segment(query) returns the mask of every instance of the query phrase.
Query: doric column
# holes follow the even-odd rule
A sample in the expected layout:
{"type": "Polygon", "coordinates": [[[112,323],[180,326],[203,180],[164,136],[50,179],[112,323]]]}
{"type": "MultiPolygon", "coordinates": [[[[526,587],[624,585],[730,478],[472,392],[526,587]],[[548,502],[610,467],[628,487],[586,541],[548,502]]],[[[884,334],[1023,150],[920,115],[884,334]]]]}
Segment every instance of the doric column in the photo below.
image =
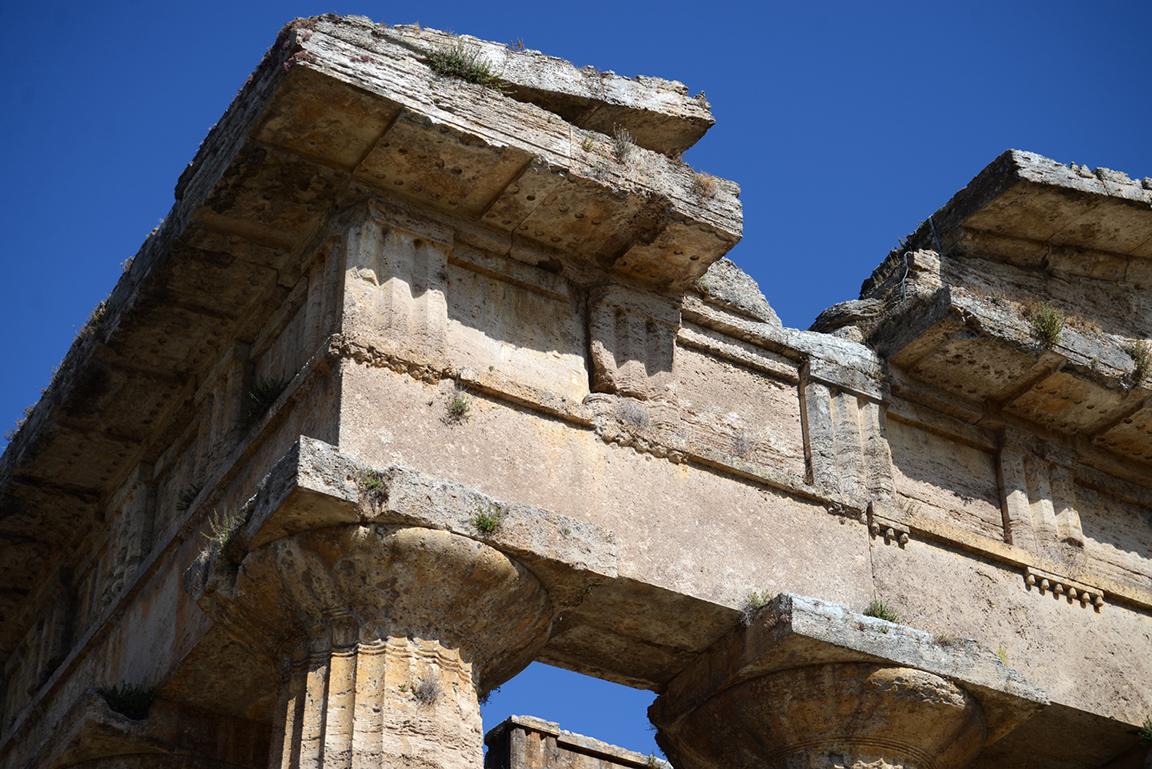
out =
{"type": "Polygon", "coordinates": [[[985,745],[1003,737],[1048,704],[1047,697],[977,643],[952,639],[945,643],[925,632],[848,611],[845,607],[812,598],[781,594],[744,625],[734,629],[683,669],[651,707],[648,714],[658,729],[657,740],[677,769],[961,769],[970,763],[985,745]]]}
{"type": "Polygon", "coordinates": [[[270,768],[445,767],[475,769],[483,764],[479,695],[526,667],[546,638],[553,611],[549,597],[537,578],[522,565],[487,544],[449,532],[402,525],[339,525],[290,535],[250,550],[238,564],[217,553],[208,562],[196,602],[216,621],[282,675],[270,759],[270,768]]]}

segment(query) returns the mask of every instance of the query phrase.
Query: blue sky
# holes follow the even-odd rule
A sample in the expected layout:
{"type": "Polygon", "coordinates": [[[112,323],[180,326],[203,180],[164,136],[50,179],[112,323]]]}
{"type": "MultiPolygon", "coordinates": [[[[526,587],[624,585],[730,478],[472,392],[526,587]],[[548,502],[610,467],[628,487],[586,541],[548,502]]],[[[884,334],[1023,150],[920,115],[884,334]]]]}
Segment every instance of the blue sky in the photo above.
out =
{"type": "MultiPolygon", "coordinates": [[[[823,307],[858,296],[860,284],[895,245],[1006,148],[1029,150],[1060,160],[1152,177],[1152,64],[1147,53],[1152,7],[1147,0],[1080,2],[841,2],[477,3],[184,1],[19,4],[0,2],[6,24],[4,106],[0,113],[0,225],[0,273],[8,290],[0,308],[0,432],[7,429],[38,396],[91,310],[113,288],[121,267],[170,208],[178,175],[287,19],[326,12],[355,13],[390,24],[414,22],[498,41],[523,40],[527,47],[624,75],[644,74],[682,80],[693,94],[705,90],[718,123],[684,159],[695,167],[741,183],[746,237],[729,255],[756,279],[785,324],[805,329],[823,307]]],[[[536,665],[493,697],[484,714],[488,728],[510,713],[542,716],[570,729],[647,753],[655,747],[643,711],[652,697],[536,665]]]]}

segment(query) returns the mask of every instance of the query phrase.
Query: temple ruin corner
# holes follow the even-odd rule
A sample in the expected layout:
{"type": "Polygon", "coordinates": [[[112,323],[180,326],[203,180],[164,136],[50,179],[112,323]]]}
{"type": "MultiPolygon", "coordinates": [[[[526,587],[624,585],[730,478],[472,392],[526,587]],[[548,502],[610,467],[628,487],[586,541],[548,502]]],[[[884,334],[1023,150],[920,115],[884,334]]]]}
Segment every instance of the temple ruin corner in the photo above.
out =
{"type": "Polygon", "coordinates": [[[540,54],[430,30],[325,15],[288,24],[177,182],[173,210],[143,245],[0,460],[0,769],[275,769],[645,767],[645,758],[526,715],[482,726],[479,700],[535,660],[659,694],[648,715],[675,769],[854,767],[1125,769],[1152,765],[1152,181],[1010,150],[994,160],[867,276],[859,298],[832,306],[806,331],[784,327],[754,281],[726,257],[744,231],[737,183],[698,173],[678,159],[713,125],[709,104],[676,81],[614,76],[540,54]]]}

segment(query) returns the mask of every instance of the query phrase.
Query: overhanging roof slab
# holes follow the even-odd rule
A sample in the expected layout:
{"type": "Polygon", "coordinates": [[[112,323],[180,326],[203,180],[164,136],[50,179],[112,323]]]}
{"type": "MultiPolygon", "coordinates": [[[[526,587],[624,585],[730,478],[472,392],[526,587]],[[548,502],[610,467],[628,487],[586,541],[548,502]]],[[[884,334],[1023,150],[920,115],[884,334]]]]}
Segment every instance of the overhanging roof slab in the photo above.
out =
{"type": "MultiPolygon", "coordinates": [[[[737,186],[720,180],[707,195],[699,192],[694,170],[660,153],[635,145],[626,153],[615,152],[609,136],[575,126],[556,113],[432,71],[411,46],[380,32],[365,49],[363,34],[343,34],[364,22],[324,18],[298,22],[285,39],[287,59],[270,58],[238,98],[241,105],[256,97],[271,68],[289,70],[246,137],[238,136],[239,148],[215,154],[232,157],[193,221],[268,245],[290,247],[313,229],[318,218],[334,207],[352,202],[347,195],[378,193],[401,197],[493,228],[496,238],[511,231],[547,250],[577,245],[576,259],[596,258],[601,268],[614,269],[616,260],[634,246],[648,248],[672,222],[695,237],[645,255],[641,271],[620,264],[620,271],[660,286],[687,286],[736,243],[743,232],[737,186]],[[606,229],[578,239],[564,235],[581,213],[588,224],[613,218],[634,232],[606,229]],[[578,181],[584,204],[553,194],[578,181]],[[637,201],[657,215],[633,221],[637,201]],[[348,175],[367,186],[359,193],[349,193],[348,175]],[[604,246],[609,239],[619,244],[606,262],[604,246]]],[[[201,172],[194,168],[181,183],[190,190],[201,172]]]]}
{"type": "Polygon", "coordinates": [[[421,27],[404,25],[390,28],[353,15],[335,24],[322,16],[314,29],[366,50],[369,55],[395,56],[396,46],[405,47],[424,60],[434,52],[460,47],[478,56],[505,85],[508,95],[516,100],[536,104],[583,129],[610,135],[617,126],[630,132],[639,146],[669,154],[680,153],[694,145],[715,122],[702,92],[693,98],[682,83],[651,77],[627,78],[589,66],[579,70],[570,62],[511,44],[506,45],[421,27]]]}
{"type": "Polygon", "coordinates": [[[880,353],[915,379],[967,403],[974,412],[992,416],[1011,415],[1060,433],[1090,437],[1096,444],[1143,463],[1152,462],[1152,418],[1143,416],[1152,408],[1152,390],[1133,380],[1130,354],[1101,336],[1082,334],[1066,326],[1049,348],[1036,338],[1028,322],[1015,311],[998,307],[995,302],[974,298],[962,290],[946,286],[922,300],[909,303],[878,326],[872,337],[880,353]]]}

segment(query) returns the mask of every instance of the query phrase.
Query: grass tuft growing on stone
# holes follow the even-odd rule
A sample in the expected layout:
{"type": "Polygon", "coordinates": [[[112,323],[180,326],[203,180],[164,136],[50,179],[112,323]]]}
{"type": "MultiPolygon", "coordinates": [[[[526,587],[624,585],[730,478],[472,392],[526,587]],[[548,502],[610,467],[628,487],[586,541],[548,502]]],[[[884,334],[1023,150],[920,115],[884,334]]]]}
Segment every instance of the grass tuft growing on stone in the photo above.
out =
{"type": "Polygon", "coordinates": [[[471,402],[468,396],[464,394],[457,393],[450,398],[446,406],[446,421],[451,424],[458,424],[467,420],[471,414],[471,402]]]}
{"type": "Polygon", "coordinates": [[[498,508],[494,506],[485,507],[477,503],[477,511],[475,515],[470,518],[470,523],[480,531],[489,534],[494,533],[500,526],[503,521],[498,508]]]}
{"type": "Polygon", "coordinates": [[[647,409],[641,404],[635,401],[627,399],[619,400],[615,405],[615,412],[617,417],[623,422],[629,425],[640,428],[644,428],[648,426],[650,421],[647,409]]]}
{"type": "Polygon", "coordinates": [[[479,47],[466,44],[457,39],[453,44],[430,53],[428,57],[427,66],[438,74],[463,80],[505,94],[509,92],[509,87],[492,69],[490,64],[485,60],[479,47]]]}
{"type": "Polygon", "coordinates": [[[938,633],[933,636],[933,643],[938,646],[946,648],[957,647],[961,645],[960,639],[956,636],[950,633],[938,633]]]}
{"type": "Polygon", "coordinates": [[[1140,742],[1141,747],[1147,747],[1152,746],[1152,716],[1145,718],[1143,725],[1139,728],[1130,732],[1137,736],[1140,742]]]}
{"type": "Polygon", "coordinates": [[[1132,375],[1133,383],[1138,384],[1146,378],[1152,369],[1152,349],[1147,342],[1143,340],[1138,340],[1128,347],[1127,351],[1133,359],[1134,363],[1134,369],[1132,375]]]}
{"type": "Polygon", "coordinates": [[[374,469],[369,468],[360,473],[357,479],[358,488],[362,491],[380,491],[386,488],[387,482],[391,480],[391,475],[374,469]]]}
{"type": "Polygon", "coordinates": [[[256,379],[242,398],[240,415],[237,421],[243,425],[250,426],[260,421],[283,392],[291,380],[261,376],[256,379]]]}
{"type": "Polygon", "coordinates": [[[863,613],[865,616],[872,617],[888,621],[894,623],[901,623],[901,616],[893,609],[887,606],[882,602],[878,600],[873,600],[863,613]]]}
{"type": "Polygon", "coordinates": [[[425,679],[416,684],[412,689],[413,698],[421,705],[431,706],[437,701],[441,693],[441,688],[438,682],[433,679],[425,679]]]}
{"type": "Polygon", "coordinates": [[[211,550],[215,553],[220,553],[227,549],[234,539],[236,535],[248,519],[248,513],[241,509],[221,511],[215,510],[208,522],[211,534],[206,533],[202,534],[209,540],[211,550]]]}
{"type": "Polygon", "coordinates": [[[1047,301],[1037,303],[1029,301],[1022,306],[1022,316],[1030,322],[1032,334],[1045,349],[1050,349],[1056,345],[1067,320],[1066,315],[1060,310],[1047,301]]]}
{"type": "Polygon", "coordinates": [[[741,618],[742,624],[746,627],[750,626],[757,613],[772,603],[774,597],[768,590],[749,593],[741,610],[741,618]]]}
{"type": "Polygon", "coordinates": [[[630,132],[625,128],[615,125],[612,143],[612,153],[617,162],[624,166],[627,162],[635,146],[635,142],[630,132]]]}
{"type": "Polygon", "coordinates": [[[692,188],[694,193],[701,198],[712,198],[715,196],[717,189],[716,177],[703,172],[693,171],[693,183],[692,188]]]}

